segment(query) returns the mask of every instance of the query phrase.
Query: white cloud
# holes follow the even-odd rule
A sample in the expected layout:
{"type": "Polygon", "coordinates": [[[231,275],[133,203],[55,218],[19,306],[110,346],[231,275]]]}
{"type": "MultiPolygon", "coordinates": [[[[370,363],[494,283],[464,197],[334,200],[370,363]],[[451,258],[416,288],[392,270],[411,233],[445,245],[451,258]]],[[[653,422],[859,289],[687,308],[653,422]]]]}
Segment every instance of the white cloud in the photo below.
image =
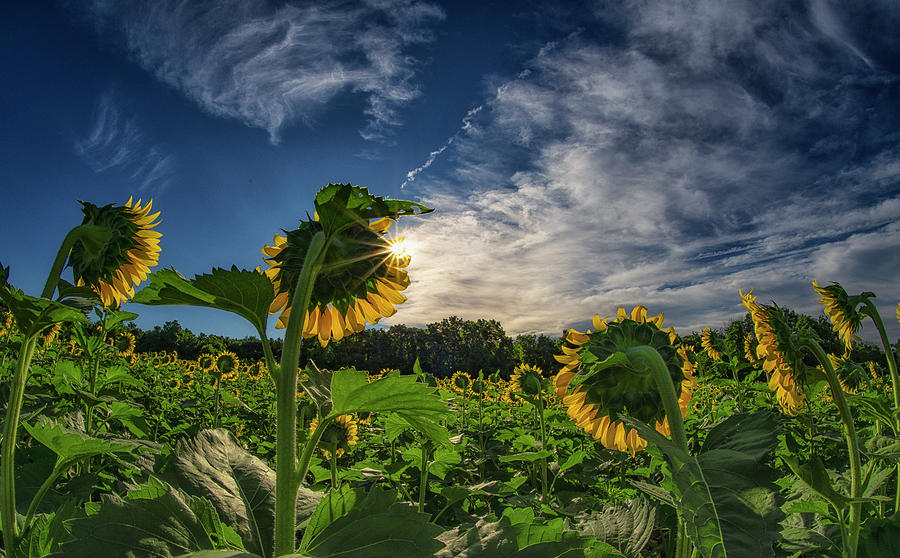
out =
{"type": "MultiPolygon", "coordinates": [[[[900,149],[890,134],[900,115],[886,104],[872,103],[888,93],[894,78],[853,57],[820,48],[835,41],[835,28],[822,29],[821,17],[753,2],[696,3],[642,2],[613,13],[628,38],[627,45],[601,45],[579,34],[541,50],[526,70],[496,89],[466,129],[413,170],[416,191],[436,212],[406,226],[419,247],[412,263],[408,303],[389,323],[422,324],[453,313],[468,319],[496,318],[511,332],[559,333],[568,326],[585,327],[593,313],[614,314],[616,307],[644,304],[684,332],[720,326],[744,314],[737,291],[752,289],[761,297],[809,313],[820,313],[810,282],[842,281],[851,290],[875,290],[882,302],[900,299],[895,280],[900,264],[890,251],[900,238],[900,149]],[[450,172],[427,170],[438,155],[450,172]]],[[[853,44],[852,29],[840,28],[846,43],[853,44]]]]}
{"type": "Polygon", "coordinates": [[[97,173],[112,172],[121,172],[134,184],[136,191],[145,194],[158,195],[168,186],[174,170],[174,156],[166,151],[162,146],[150,143],[141,130],[136,118],[126,116],[117,94],[113,88],[102,94],[97,102],[88,132],[74,140],[73,147],[75,151],[87,165],[97,173]]]}
{"type": "Polygon", "coordinates": [[[122,31],[128,49],[143,67],[214,115],[234,119],[267,131],[276,144],[284,127],[296,121],[311,123],[327,102],[343,91],[359,92],[366,98],[368,122],[360,132],[365,139],[382,139],[400,122],[399,108],[420,94],[414,79],[418,62],[403,49],[411,44],[431,41],[428,25],[445,17],[437,6],[412,0],[371,0],[359,3],[316,2],[299,5],[286,4],[276,7],[261,0],[235,0],[208,2],[169,0],[127,5],[96,0],[91,10],[101,28],[122,31]]]}

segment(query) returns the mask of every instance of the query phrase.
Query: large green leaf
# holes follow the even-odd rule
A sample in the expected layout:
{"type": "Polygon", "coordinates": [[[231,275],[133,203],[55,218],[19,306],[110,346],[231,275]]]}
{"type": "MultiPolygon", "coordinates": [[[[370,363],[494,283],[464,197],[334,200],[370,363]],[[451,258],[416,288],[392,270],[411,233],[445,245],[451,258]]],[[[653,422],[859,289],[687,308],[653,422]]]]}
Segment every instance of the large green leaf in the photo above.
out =
{"type": "Polygon", "coordinates": [[[667,459],[680,497],[676,499],[691,540],[704,558],[732,558],[774,556],[773,544],[778,538],[779,522],[784,516],[778,505],[780,492],[774,482],[777,474],[760,460],[770,452],[762,441],[768,440],[774,443],[775,439],[764,432],[772,427],[772,421],[752,414],[725,421],[709,434],[713,439],[712,446],[696,457],[689,454],[668,439],[639,421],[625,418],[626,422],[636,428],[642,437],[659,448],[667,459]]]}
{"type": "Polygon", "coordinates": [[[750,414],[735,414],[720,423],[710,431],[701,449],[701,453],[716,450],[734,450],[758,461],[763,461],[777,444],[778,418],[776,414],[767,410],[763,410],[750,414]]]}
{"type": "Polygon", "coordinates": [[[334,232],[348,224],[354,224],[373,219],[385,217],[398,218],[405,215],[420,215],[434,211],[421,204],[409,201],[385,199],[370,193],[367,188],[348,184],[335,184],[331,183],[319,190],[315,197],[315,206],[319,221],[327,232],[334,232]]]}
{"type": "Polygon", "coordinates": [[[592,512],[578,518],[576,528],[582,535],[590,535],[615,547],[630,558],[639,556],[649,541],[655,527],[657,509],[646,500],[640,499],[623,505],[610,507],[600,512],[592,512]]]}
{"type": "MultiPolygon", "coordinates": [[[[200,431],[194,439],[178,441],[172,460],[172,477],[177,486],[189,494],[204,497],[213,503],[220,517],[240,535],[247,550],[265,556],[271,556],[274,542],[275,473],[265,463],[242,448],[226,429],[200,431]]],[[[301,487],[297,502],[297,520],[302,523],[310,517],[321,499],[323,494],[301,487]]]]}
{"type": "Polygon", "coordinates": [[[781,458],[784,462],[805,485],[830,504],[839,512],[850,504],[849,498],[838,492],[834,487],[825,465],[818,456],[814,455],[808,463],[801,465],[796,458],[787,456],[781,458]]]}
{"type": "Polygon", "coordinates": [[[187,495],[152,477],[147,483],[132,490],[123,498],[113,494],[103,496],[101,504],[88,504],[88,517],[68,522],[73,540],[63,543],[53,558],[127,558],[148,557],[169,558],[200,550],[241,549],[241,539],[232,529],[220,521],[214,507],[204,498],[187,495]]]}
{"type": "Polygon", "coordinates": [[[867,521],[860,536],[858,551],[858,556],[868,558],[895,558],[900,547],[900,519],[881,519],[873,518],[867,521]]]}
{"type": "Polygon", "coordinates": [[[368,492],[361,489],[353,489],[345,485],[342,489],[329,493],[322,501],[308,523],[298,552],[311,558],[323,558],[337,556],[364,556],[368,558],[393,558],[399,556],[406,558],[430,557],[443,546],[435,537],[441,533],[441,528],[430,522],[428,514],[420,513],[410,504],[398,502],[396,492],[374,487],[368,492]]]}
{"type": "Polygon", "coordinates": [[[92,437],[85,433],[68,428],[56,423],[45,417],[40,417],[35,424],[24,423],[24,427],[31,436],[39,442],[53,451],[61,462],[69,462],[79,459],[92,456],[116,453],[129,453],[142,446],[134,442],[123,440],[109,440],[92,437]]]}
{"type": "Polygon", "coordinates": [[[63,322],[88,322],[85,314],[80,310],[52,300],[25,295],[21,290],[16,289],[7,283],[9,268],[4,268],[0,263],[0,297],[14,317],[17,327],[26,339],[38,334],[44,329],[56,323],[63,322]]]}
{"type": "Polygon", "coordinates": [[[264,275],[255,271],[243,270],[234,266],[229,270],[215,268],[208,274],[199,275],[189,281],[173,269],[163,269],[150,274],[148,285],[135,294],[131,301],[148,305],[183,305],[215,308],[235,313],[247,319],[260,333],[265,332],[269,308],[274,298],[274,289],[270,280],[264,275]]]}
{"type": "Polygon", "coordinates": [[[393,412],[398,414],[412,427],[434,441],[443,445],[449,445],[449,438],[445,429],[437,423],[450,412],[445,402],[441,400],[435,389],[417,381],[416,376],[401,376],[397,370],[374,382],[367,384],[366,373],[352,369],[344,369],[333,374],[330,389],[333,415],[349,414],[363,412],[393,412]]]}

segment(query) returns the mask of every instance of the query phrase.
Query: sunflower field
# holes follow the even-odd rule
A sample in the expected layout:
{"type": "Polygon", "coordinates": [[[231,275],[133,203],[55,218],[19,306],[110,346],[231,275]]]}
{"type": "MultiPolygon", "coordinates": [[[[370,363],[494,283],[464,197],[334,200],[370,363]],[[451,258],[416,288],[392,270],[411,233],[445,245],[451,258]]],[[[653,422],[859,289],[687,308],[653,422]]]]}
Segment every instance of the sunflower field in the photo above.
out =
{"type": "Polygon", "coordinates": [[[381,198],[358,186],[330,183],[315,196],[315,214],[262,248],[262,264],[253,271],[226,266],[189,279],[172,269],[155,269],[161,249],[152,204],[83,205],[84,221],[65,236],[40,297],[26,294],[8,283],[9,270],[0,266],[0,400],[5,404],[0,453],[0,524],[5,557],[189,557],[193,558],[348,557],[594,557],[893,557],[900,544],[900,386],[895,353],[869,291],[851,296],[838,284],[811,286],[829,318],[827,335],[781,305],[763,303],[754,291],[734,293],[748,312],[743,326],[682,336],[644,306],[622,307],[612,316],[594,315],[590,330],[565,332],[552,369],[522,362],[509,375],[483,368],[436,375],[415,361],[411,374],[393,370],[326,369],[301,356],[302,344],[333,345],[396,313],[404,301],[411,255],[389,229],[401,217],[426,215],[431,209],[413,202],[381,198]],[[248,362],[227,349],[186,359],[173,352],[135,352],[135,338],[124,326],[138,315],[119,309],[123,301],[152,306],[202,306],[236,314],[254,325],[264,358],[248,362]],[[861,360],[857,330],[871,319],[884,347],[861,360]],[[280,352],[272,351],[268,316],[285,332],[280,352]]]}

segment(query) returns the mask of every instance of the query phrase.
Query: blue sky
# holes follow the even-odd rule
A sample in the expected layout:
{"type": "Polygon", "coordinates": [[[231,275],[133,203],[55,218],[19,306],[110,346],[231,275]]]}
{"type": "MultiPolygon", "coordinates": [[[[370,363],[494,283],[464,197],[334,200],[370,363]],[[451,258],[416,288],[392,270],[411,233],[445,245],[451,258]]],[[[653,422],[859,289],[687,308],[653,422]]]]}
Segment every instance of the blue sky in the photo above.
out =
{"type": "MultiPolygon", "coordinates": [[[[190,276],[220,266],[256,267],[262,245],[310,211],[313,192],[330,181],[364,185],[383,196],[417,200],[437,208],[431,216],[401,220],[398,227],[416,246],[407,301],[386,324],[422,325],[449,316],[498,319],[509,333],[558,333],[567,327],[587,327],[591,315],[643,303],[684,334],[742,317],[738,288],[807,313],[820,314],[810,282],[840,281],[850,292],[873,291],[894,339],[900,334],[894,315],[900,288],[900,38],[900,2],[887,0],[862,3],[730,1],[670,2],[264,2],[260,0],[119,2],[93,1],[7,5],[0,27],[0,182],[3,186],[0,257],[16,286],[37,294],[63,235],[80,220],[78,198],[100,204],[150,197],[162,214],[162,263],[190,276]]],[[[192,330],[242,337],[253,333],[240,319],[212,311],[128,305],[144,328],[175,318],[192,330]]]]}

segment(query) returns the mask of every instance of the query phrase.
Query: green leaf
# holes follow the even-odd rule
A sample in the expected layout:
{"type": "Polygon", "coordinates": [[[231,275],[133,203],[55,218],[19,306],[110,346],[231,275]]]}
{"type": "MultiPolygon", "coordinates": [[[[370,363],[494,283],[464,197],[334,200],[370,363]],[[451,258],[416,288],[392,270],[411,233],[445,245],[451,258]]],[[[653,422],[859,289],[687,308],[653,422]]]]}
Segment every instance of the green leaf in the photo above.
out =
{"type": "Polygon", "coordinates": [[[610,507],[600,512],[592,512],[578,518],[576,529],[583,535],[588,535],[624,551],[627,556],[640,556],[643,550],[649,542],[655,527],[657,511],[647,500],[641,500],[631,501],[623,505],[610,507]]]}
{"type": "Polygon", "coordinates": [[[781,457],[784,462],[803,483],[839,511],[849,506],[849,499],[835,490],[823,461],[815,454],[808,463],[801,466],[796,458],[787,456],[781,457]]]}
{"type": "Polygon", "coordinates": [[[99,390],[115,384],[122,386],[127,386],[139,388],[145,388],[145,383],[141,380],[132,376],[127,368],[120,365],[109,367],[106,373],[99,375],[97,389],[99,390]]]}
{"type": "Polygon", "coordinates": [[[858,550],[858,556],[869,558],[894,558],[897,554],[897,550],[900,546],[900,519],[882,519],[872,518],[866,521],[864,528],[860,535],[858,550]]]}
{"type": "Polygon", "coordinates": [[[348,184],[337,184],[331,183],[324,187],[316,194],[314,202],[319,221],[327,233],[333,233],[344,226],[384,217],[395,219],[405,215],[419,215],[428,213],[434,210],[421,204],[409,201],[385,199],[370,193],[367,188],[348,184]]]}
{"type": "Polygon", "coordinates": [[[53,451],[61,461],[71,461],[92,456],[115,453],[129,453],[142,446],[138,443],[122,440],[107,440],[92,437],[84,433],[67,428],[53,422],[45,417],[40,417],[37,423],[33,424],[25,423],[24,427],[33,438],[53,451]]]}
{"type": "Polygon", "coordinates": [[[769,422],[753,415],[742,415],[738,424],[731,422],[724,428],[741,433],[737,442],[727,444],[721,439],[713,445],[724,449],[708,449],[695,458],[645,424],[630,418],[624,418],[626,423],[638,429],[639,435],[662,451],[672,471],[672,478],[680,494],[678,505],[684,519],[688,535],[704,558],[731,558],[774,556],[773,545],[778,538],[778,524],[784,515],[778,507],[779,491],[773,481],[777,474],[757,459],[769,452],[759,441],[767,438],[766,432],[755,432],[754,429],[769,430],[769,422]],[[747,453],[723,447],[746,447],[747,453]]]}
{"type": "Polygon", "coordinates": [[[107,332],[113,331],[121,324],[128,321],[131,321],[139,317],[137,313],[118,310],[106,309],[105,312],[105,327],[107,332]]]}
{"type": "Polygon", "coordinates": [[[583,372],[578,374],[570,380],[568,390],[570,394],[582,383],[598,373],[608,368],[623,366],[629,366],[629,360],[626,354],[622,352],[617,352],[610,355],[603,361],[597,362],[597,357],[585,349],[581,355],[581,360],[583,364],[592,364],[585,368],[583,372]]]}
{"type": "Polygon", "coordinates": [[[533,452],[524,452],[513,454],[499,456],[499,461],[504,463],[521,461],[526,462],[535,462],[548,457],[555,455],[555,453],[549,450],[540,450],[533,452]]]}
{"type": "MultiPolygon", "coordinates": [[[[175,558],[261,558],[259,555],[241,551],[223,550],[206,550],[180,555],[175,558]]],[[[286,558],[297,557],[302,558],[302,555],[294,554],[283,555],[279,558],[286,558]]]]}
{"type": "Polygon", "coordinates": [[[364,556],[368,558],[421,557],[430,557],[443,546],[434,538],[441,532],[441,528],[428,521],[428,514],[420,513],[412,506],[406,503],[397,502],[396,492],[373,487],[368,493],[361,489],[353,489],[345,485],[341,490],[330,492],[322,501],[310,520],[304,533],[299,552],[312,558],[322,558],[336,556],[364,556]]]}
{"type": "MultiPolygon", "coordinates": [[[[265,463],[242,448],[226,429],[200,431],[194,439],[178,441],[172,459],[172,481],[188,494],[205,497],[214,505],[219,517],[239,534],[246,550],[269,557],[273,551],[274,536],[275,473],[265,463]]],[[[323,495],[301,487],[297,502],[297,520],[301,523],[309,519],[323,495]]]]}
{"type": "Polygon", "coordinates": [[[316,407],[319,415],[326,416],[330,413],[332,408],[331,399],[331,392],[332,372],[325,370],[321,370],[316,366],[314,362],[310,361],[303,372],[300,384],[301,388],[309,395],[316,407]]]}
{"type": "Polygon", "coordinates": [[[62,303],[43,298],[37,298],[26,295],[20,290],[16,289],[7,283],[9,267],[5,268],[0,263],[0,297],[6,305],[13,316],[19,330],[26,340],[38,334],[44,329],[56,323],[65,322],[87,322],[87,318],[81,310],[70,307],[62,303]]]}
{"type": "Polygon", "coordinates": [[[187,495],[152,477],[147,483],[132,490],[123,498],[114,494],[104,495],[100,504],[88,505],[89,512],[87,517],[69,522],[73,540],[63,543],[53,558],[120,558],[124,556],[149,556],[167,558],[201,550],[240,549],[241,540],[232,529],[220,521],[214,507],[203,498],[187,495]]]}
{"type": "Polygon", "coordinates": [[[230,270],[215,268],[208,274],[198,275],[192,280],[187,280],[173,269],[163,269],[150,274],[148,285],[134,295],[132,302],[148,305],[183,305],[215,308],[234,313],[248,320],[261,335],[265,333],[269,307],[274,299],[274,291],[273,284],[264,274],[245,270],[232,266],[230,270]]]}
{"type": "Polygon", "coordinates": [[[776,414],[767,410],[763,410],[750,414],[735,414],[720,423],[710,431],[701,449],[701,453],[716,450],[731,450],[739,452],[757,461],[763,461],[777,444],[778,419],[776,414]]]}

